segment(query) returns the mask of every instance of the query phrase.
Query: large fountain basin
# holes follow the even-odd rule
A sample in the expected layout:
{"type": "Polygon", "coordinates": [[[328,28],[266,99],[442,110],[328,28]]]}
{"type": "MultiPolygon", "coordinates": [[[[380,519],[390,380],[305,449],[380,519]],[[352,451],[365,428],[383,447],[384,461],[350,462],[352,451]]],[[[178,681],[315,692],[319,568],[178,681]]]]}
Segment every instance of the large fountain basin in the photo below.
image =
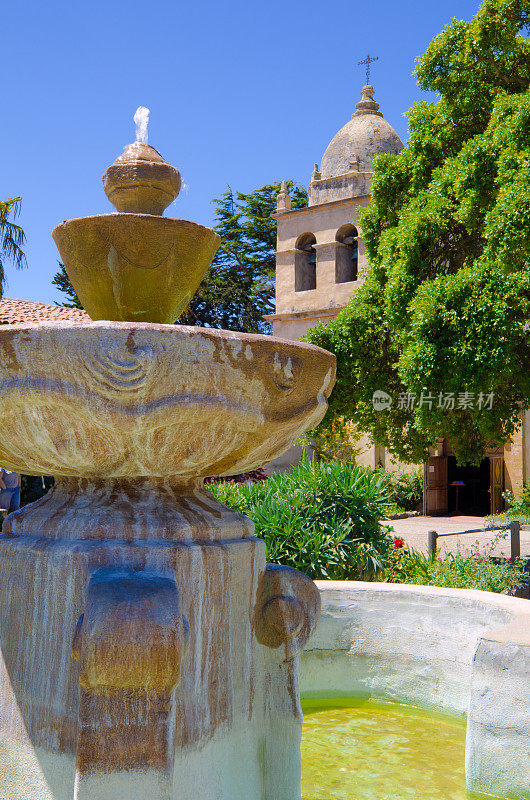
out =
{"type": "Polygon", "coordinates": [[[360,582],[322,581],[317,583],[321,593],[322,613],[317,629],[307,644],[301,664],[301,691],[306,699],[357,697],[422,707],[467,717],[466,768],[468,790],[490,796],[523,800],[530,798],[530,684],[530,603],[526,600],[481,591],[422,586],[360,582]]]}
{"type": "Polygon", "coordinates": [[[161,323],[173,323],[188,305],[219,246],[220,238],[213,230],[188,221],[138,213],[117,213],[68,220],[57,226],[52,234],[80,300],[93,320],[128,320],[161,323]]]}
{"type": "Polygon", "coordinates": [[[75,325],[64,323],[12,326],[0,332],[0,462],[4,467],[31,474],[77,477],[170,477],[179,483],[212,475],[237,474],[260,466],[284,452],[303,431],[316,425],[324,415],[335,374],[335,357],[318,347],[256,335],[177,326],[110,322],[94,322],[75,325]]]}

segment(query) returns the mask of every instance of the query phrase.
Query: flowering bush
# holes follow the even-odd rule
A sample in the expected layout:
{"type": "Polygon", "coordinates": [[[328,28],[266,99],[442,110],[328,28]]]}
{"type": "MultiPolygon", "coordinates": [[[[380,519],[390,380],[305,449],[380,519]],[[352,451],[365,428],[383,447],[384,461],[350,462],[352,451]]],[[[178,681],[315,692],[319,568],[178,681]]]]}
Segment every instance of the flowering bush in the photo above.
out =
{"type": "Polygon", "coordinates": [[[389,508],[389,494],[385,481],[367,469],[344,462],[311,462],[304,457],[298,466],[281,475],[272,475],[264,482],[240,485],[226,482],[207,486],[221,502],[243,513],[254,521],[257,536],[266,541],[268,561],[295,567],[315,579],[334,579],[341,580],[366,579],[380,572],[389,561],[394,541],[389,528],[379,522],[389,508]]]}
{"type": "Polygon", "coordinates": [[[390,528],[380,523],[391,505],[392,496],[385,475],[344,462],[311,462],[305,457],[298,466],[281,475],[272,475],[268,479],[241,483],[232,479],[208,483],[208,488],[220,501],[254,520],[256,535],[266,541],[268,561],[297,568],[314,579],[357,580],[381,580],[385,582],[444,586],[450,588],[470,588],[499,592],[522,581],[522,561],[499,560],[495,563],[484,553],[439,555],[435,560],[409,549],[402,538],[393,536],[390,528]]]}
{"type": "Polygon", "coordinates": [[[396,538],[389,562],[382,577],[383,582],[439,586],[449,588],[460,588],[475,589],[500,593],[511,586],[518,585],[523,579],[523,560],[501,559],[491,560],[488,555],[477,552],[467,555],[460,553],[441,554],[434,559],[403,546],[402,540],[396,538]],[[402,544],[396,546],[397,541],[402,544]]]}

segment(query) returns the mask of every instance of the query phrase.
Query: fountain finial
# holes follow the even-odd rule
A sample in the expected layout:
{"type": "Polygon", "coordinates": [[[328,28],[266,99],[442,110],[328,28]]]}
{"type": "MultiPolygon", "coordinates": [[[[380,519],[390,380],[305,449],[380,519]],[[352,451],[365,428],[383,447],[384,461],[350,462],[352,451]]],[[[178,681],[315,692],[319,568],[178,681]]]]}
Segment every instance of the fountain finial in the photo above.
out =
{"type": "Polygon", "coordinates": [[[125,148],[124,152],[106,171],[103,176],[104,189],[107,196],[118,212],[139,213],[154,215],[162,215],[167,206],[177,197],[180,190],[181,180],[179,171],[163,159],[159,152],[148,144],[148,132],[149,110],[141,105],[134,114],[134,120],[136,124],[136,141],[125,148]]]}
{"type": "Polygon", "coordinates": [[[220,237],[214,231],[187,221],[160,216],[178,194],[181,183],[180,173],[147,143],[148,108],[139,107],[134,116],[137,127],[137,141],[127,146],[124,151],[106,171],[103,178],[105,192],[119,213],[94,216],[65,221],[54,229],[53,235],[68,271],[69,277],[84,308],[94,320],[134,321],[172,324],[189,303],[220,244],[220,237]]]}

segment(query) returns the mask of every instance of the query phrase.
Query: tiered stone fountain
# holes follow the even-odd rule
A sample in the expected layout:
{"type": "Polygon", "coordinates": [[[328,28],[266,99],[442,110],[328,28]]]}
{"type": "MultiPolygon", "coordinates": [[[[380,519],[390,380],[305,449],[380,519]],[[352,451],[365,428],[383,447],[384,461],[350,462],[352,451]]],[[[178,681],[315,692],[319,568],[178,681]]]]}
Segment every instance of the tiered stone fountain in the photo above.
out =
{"type": "Polygon", "coordinates": [[[104,321],[11,326],[0,332],[0,465],[32,474],[53,474],[57,484],[45,498],[6,518],[0,540],[0,799],[7,800],[295,800],[299,797],[301,716],[298,694],[298,656],[319,616],[319,596],[311,580],[291,569],[266,566],[264,544],[253,536],[252,522],[220,504],[202,487],[205,476],[245,472],[273,459],[323,416],[334,379],[334,357],[319,348],[256,335],[174,326],[174,320],[192,297],[220,242],[215,232],[189,222],[159,216],[179,191],[180,175],[153,148],[137,141],[104,174],[105,191],[120,213],[64,221],[53,234],[72,281],[91,319],[104,321]]]}

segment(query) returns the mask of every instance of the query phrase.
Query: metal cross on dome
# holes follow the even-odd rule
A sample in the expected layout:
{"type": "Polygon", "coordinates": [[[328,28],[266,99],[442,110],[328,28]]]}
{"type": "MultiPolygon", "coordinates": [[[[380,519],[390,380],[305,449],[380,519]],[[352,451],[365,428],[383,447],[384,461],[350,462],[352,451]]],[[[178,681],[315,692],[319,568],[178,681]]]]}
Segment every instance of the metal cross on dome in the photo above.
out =
{"type": "Polygon", "coordinates": [[[360,67],[366,65],[366,84],[369,85],[370,83],[370,64],[380,59],[378,57],[371,57],[368,52],[366,59],[357,63],[360,67]]]}

